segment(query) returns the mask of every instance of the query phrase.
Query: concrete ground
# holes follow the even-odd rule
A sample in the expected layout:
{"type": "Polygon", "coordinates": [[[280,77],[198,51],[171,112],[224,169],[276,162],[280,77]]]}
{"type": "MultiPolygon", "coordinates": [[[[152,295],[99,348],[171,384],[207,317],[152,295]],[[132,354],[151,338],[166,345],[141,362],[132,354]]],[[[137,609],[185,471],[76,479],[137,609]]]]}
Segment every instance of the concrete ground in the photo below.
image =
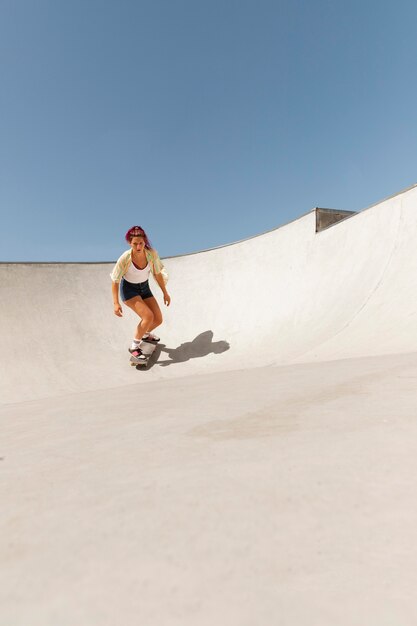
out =
{"type": "Polygon", "coordinates": [[[417,510],[415,499],[417,420],[417,353],[413,354],[202,375],[181,381],[158,381],[136,394],[129,387],[62,397],[13,405],[1,409],[2,536],[0,624],[7,626],[176,625],[249,625],[265,624],[300,625],[415,624],[417,620],[417,510]]]}
{"type": "Polygon", "coordinates": [[[312,214],[272,233],[222,249],[167,261],[173,303],[161,332],[164,341],[149,372],[129,367],[127,347],[134,319],[112,317],[108,272],[111,265],[0,265],[1,364],[0,395],[0,626],[202,626],[220,624],[230,626],[302,626],[413,625],[417,623],[417,507],[415,501],[417,466],[417,345],[416,254],[417,192],[414,188],[318,234],[311,233],[312,214]],[[23,360],[18,348],[22,327],[33,336],[32,358],[23,360]],[[216,284],[220,300],[208,297],[216,284]],[[254,303],[247,293],[263,296],[254,303]]]}

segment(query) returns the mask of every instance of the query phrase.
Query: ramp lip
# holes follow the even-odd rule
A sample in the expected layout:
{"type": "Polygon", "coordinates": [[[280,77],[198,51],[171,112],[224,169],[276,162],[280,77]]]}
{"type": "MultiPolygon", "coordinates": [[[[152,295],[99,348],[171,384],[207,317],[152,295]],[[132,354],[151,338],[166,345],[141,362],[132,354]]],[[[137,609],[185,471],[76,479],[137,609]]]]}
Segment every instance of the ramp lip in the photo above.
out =
{"type": "MultiPolygon", "coordinates": [[[[340,210],[341,214],[342,212],[351,213],[350,215],[348,214],[341,220],[321,230],[316,233],[318,236],[332,228],[336,228],[345,222],[353,218],[363,214],[369,210],[383,203],[396,197],[404,194],[416,188],[417,188],[417,183],[416,183],[398,192],[385,197],[378,201],[364,208],[357,211],[350,211],[340,210]]],[[[324,210],[328,210],[321,207],[316,207],[317,209],[324,210]]]]}
{"type": "MultiPolygon", "coordinates": [[[[306,217],[310,214],[316,211],[316,206],[305,213],[290,221],[268,230],[242,239],[212,247],[192,252],[164,257],[160,257],[164,260],[179,258],[200,254],[232,246],[261,237],[281,229],[306,217]]],[[[94,265],[113,264],[117,261],[113,260],[114,261],[0,261],[0,266],[3,265],[94,265]]]]}
{"type": "MultiPolygon", "coordinates": [[[[316,206],[297,217],[285,223],[252,236],[210,248],[204,249],[198,251],[175,255],[163,258],[167,259],[180,258],[212,251],[236,245],[271,233],[281,229],[299,220],[303,219],[318,209],[343,213],[347,213],[347,217],[331,226],[333,228],[352,218],[356,217],[369,209],[397,196],[401,195],[417,187],[417,183],[415,183],[410,186],[398,192],[384,198],[364,208],[357,211],[353,211],[345,209],[332,209],[316,206]]],[[[324,229],[322,232],[329,229],[324,229]]]]}
{"type": "MultiPolygon", "coordinates": [[[[347,217],[332,225],[331,228],[335,228],[349,220],[358,216],[380,204],[417,188],[417,183],[415,183],[400,191],[386,197],[357,211],[351,211],[344,209],[326,209],[322,207],[316,206],[297,217],[285,223],[257,234],[238,240],[224,244],[191,252],[164,257],[161,259],[166,260],[191,256],[213,251],[237,245],[263,236],[277,231],[306,217],[318,209],[350,213],[347,217]]],[[[0,266],[5,265],[99,265],[114,264],[116,260],[108,261],[0,261],[0,266]]],[[[314,234],[318,235],[330,229],[330,227],[314,234]]]]}

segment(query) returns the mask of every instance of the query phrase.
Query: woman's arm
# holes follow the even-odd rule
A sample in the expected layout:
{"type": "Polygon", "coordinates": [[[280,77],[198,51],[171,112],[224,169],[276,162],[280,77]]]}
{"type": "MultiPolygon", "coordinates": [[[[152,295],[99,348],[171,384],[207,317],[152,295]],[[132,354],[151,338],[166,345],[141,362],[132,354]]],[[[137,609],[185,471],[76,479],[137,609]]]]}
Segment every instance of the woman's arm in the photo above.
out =
{"type": "Polygon", "coordinates": [[[161,273],[161,271],[164,267],[158,253],[155,249],[150,250],[150,254],[152,265],[153,275],[155,279],[160,287],[163,293],[164,297],[164,303],[169,306],[171,299],[167,291],[164,279],[161,273]]]}
{"type": "Polygon", "coordinates": [[[115,265],[110,275],[112,282],[112,292],[114,308],[114,314],[122,318],[123,314],[122,309],[119,302],[119,284],[122,278],[126,272],[131,262],[131,256],[132,250],[127,250],[120,256],[115,265]]]}
{"type": "Polygon", "coordinates": [[[123,315],[122,308],[119,301],[119,283],[113,282],[112,283],[112,292],[114,308],[114,312],[116,316],[122,317],[123,315]]]}
{"type": "Polygon", "coordinates": [[[168,307],[170,305],[171,299],[167,291],[165,283],[163,277],[161,273],[157,273],[159,274],[154,274],[154,277],[161,289],[163,293],[164,297],[164,305],[165,303],[168,307]]]}

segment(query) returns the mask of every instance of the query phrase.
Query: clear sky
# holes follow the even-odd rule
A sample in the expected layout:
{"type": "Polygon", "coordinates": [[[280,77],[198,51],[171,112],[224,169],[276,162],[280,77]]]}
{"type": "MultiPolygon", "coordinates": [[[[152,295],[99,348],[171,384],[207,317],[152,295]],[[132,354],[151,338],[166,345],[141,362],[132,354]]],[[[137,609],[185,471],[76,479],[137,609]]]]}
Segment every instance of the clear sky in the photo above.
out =
{"type": "Polygon", "coordinates": [[[225,244],[269,230],[302,215],[315,206],[358,210],[417,182],[417,49],[416,42],[417,4],[415,0],[384,3],[374,0],[53,0],[0,0],[0,261],[114,261],[126,247],[122,235],[133,224],[143,225],[161,256],[171,256],[225,244]]]}

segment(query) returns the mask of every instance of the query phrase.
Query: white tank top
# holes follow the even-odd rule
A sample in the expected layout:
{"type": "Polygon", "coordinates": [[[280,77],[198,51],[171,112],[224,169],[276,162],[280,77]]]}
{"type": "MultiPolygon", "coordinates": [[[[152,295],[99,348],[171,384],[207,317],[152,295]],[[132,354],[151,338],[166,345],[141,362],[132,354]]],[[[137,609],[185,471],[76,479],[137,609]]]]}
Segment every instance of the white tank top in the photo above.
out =
{"type": "Polygon", "coordinates": [[[131,283],[141,283],[147,281],[149,278],[150,270],[149,261],[144,269],[140,269],[136,268],[132,261],[124,277],[124,279],[131,283]]]}

